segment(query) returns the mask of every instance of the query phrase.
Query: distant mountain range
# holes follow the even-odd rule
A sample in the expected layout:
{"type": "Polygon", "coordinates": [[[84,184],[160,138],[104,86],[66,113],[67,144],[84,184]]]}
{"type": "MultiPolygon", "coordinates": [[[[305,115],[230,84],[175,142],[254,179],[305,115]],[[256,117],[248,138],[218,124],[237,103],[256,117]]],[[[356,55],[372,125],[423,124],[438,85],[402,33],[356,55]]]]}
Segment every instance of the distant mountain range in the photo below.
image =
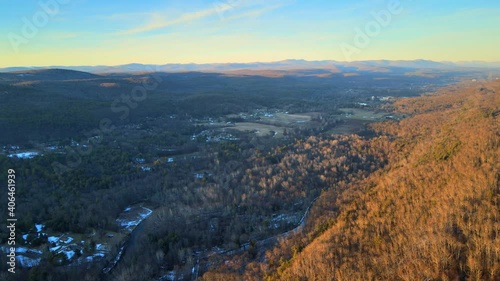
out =
{"type": "Polygon", "coordinates": [[[89,72],[92,73],[119,73],[142,72],[186,72],[190,71],[209,72],[226,72],[276,70],[290,71],[295,70],[318,69],[327,69],[333,72],[366,71],[375,72],[387,72],[389,68],[422,69],[438,69],[449,70],[453,69],[488,68],[500,68],[500,62],[483,62],[479,61],[461,62],[438,62],[427,60],[372,60],[366,61],[344,62],[329,60],[317,61],[295,60],[285,60],[274,62],[236,63],[222,63],[200,64],[191,63],[187,64],[167,64],[159,65],[135,63],[115,66],[57,66],[35,67],[16,67],[0,68],[0,72],[28,71],[44,69],[62,69],[89,72]]]}

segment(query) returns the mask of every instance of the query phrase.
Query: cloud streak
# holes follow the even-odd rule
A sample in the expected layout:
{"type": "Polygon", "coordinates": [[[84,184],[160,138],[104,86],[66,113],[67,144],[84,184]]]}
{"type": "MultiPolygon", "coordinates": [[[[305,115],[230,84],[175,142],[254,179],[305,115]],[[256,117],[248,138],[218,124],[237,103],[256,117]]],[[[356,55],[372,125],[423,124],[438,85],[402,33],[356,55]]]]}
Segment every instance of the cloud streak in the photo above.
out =
{"type": "MultiPolygon", "coordinates": [[[[212,7],[212,8],[207,9],[194,12],[186,13],[177,18],[169,20],[164,18],[160,13],[154,13],[150,15],[151,19],[150,22],[144,25],[126,30],[118,33],[118,35],[128,35],[142,33],[172,26],[182,24],[188,23],[208,17],[217,14],[221,8],[212,7]]],[[[232,7],[226,6],[221,9],[229,9],[232,7]]]]}
{"type": "Polygon", "coordinates": [[[255,18],[259,17],[265,13],[278,9],[284,6],[286,4],[284,3],[278,3],[280,4],[271,5],[255,9],[247,10],[239,14],[236,14],[222,19],[226,22],[239,19],[251,17],[251,18],[255,18]]]}
{"type": "Polygon", "coordinates": [[[116,35],[133,35],[152,31],[176,25],[187,24],[213,16],[218,15],[219,17],[225,13],[231,11],[238,9],[243,12],[222,18],[224,22],[249,17],[258,17],[265,13],[279,8],[287,4],[287,1],[282,1],[271,5],[263,1],[255,1],[253,2],[242,0],[240,1],[232,1],[231,4],[215,4],[211,7],[206,9],[183,14],[176,18],[170,19],[166,18],[164,14],[156,12],[148,14],[149,21],[145,24],[116,33],[116,35]],[[260,6],[259,8],[247,9],[256,6],[260,6]]]}

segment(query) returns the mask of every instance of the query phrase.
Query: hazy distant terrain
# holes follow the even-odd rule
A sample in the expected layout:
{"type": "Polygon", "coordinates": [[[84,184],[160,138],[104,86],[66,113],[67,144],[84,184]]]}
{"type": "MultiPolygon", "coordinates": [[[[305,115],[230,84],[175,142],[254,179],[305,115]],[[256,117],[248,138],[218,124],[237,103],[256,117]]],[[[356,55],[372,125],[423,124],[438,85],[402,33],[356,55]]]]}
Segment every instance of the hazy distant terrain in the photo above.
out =
{"type": "MultiPolygon", "coordinates": [[[[74,70],[53,69],[28,70],[0,73],[0,98],[4,101],[0,105],[0,128],[5,132],[0,139],[5,145],[7,140],[26,141],[58,139],[95,128],[102,118],[109,118],[119,124],[143,122],[144,118],[173,114],[211,117],[242,112],[257,108],[277,108],[295,111],[308,111],[299,107],[321,108],[332,102],[334,107],[342,107],[360,97],[382,96],[388,94],[396,96],[412,96],[428,90],[429,85],[437,86],[465,79],[485,79],[495,74],[495,69],[458,69],[432,68],[443,64],[427,61],[392,62],[384,61],[332,65],[328,62],[287,61],[274,64],[262,64],[220,65],[224,73],[219,70],[208,72],[190,71],[177,73],[163,72],[177,70],[169,66],[153,68],[137,64],[133,68],[119,67],[108,73],[93,74],[74,70]],[[130,101],[133,105],[123,101],[123,96],[131,96],[135,87],[141,87],[145,83],[151,83],[151,87],[143,92],[134,93],[146,96],[140,102],[130,101]],[[140,106],[137,110],[131,106],[140,106]]],[[[188,70],[190,65],[181,65],[188,70]]]]}
{"type": "Polygon", "coordinates": [[[225,72],[239,70],[284,70],[282,71],[313,69],[324,69],[336,72],[345,72],[369,70],[374,72],[378,71],[394,71],[398,68],[403,69],[429,69],[455,71],[473,70],[475,68],[489,68],[496,69],[500,68],[500,62],[483,62],[479,61],[463,62],[438,62],[426,60],[403,60],[399,61],[387,60],[358,61],[348,62],[335,61],[331,60],[317,61],[296,60],[283,60],[285,61],[273,62],[238,63],[190,64],[165,64],[161,65],[143,64],[138,63],[114,66],[74,66],[70,67],[58,66],[36,67],[20,67],[0,68],[0,72],[35,70],[35,69],[58,68],[76,70],[94,73],[112,73],[135,72],[181,72],[192,71],[215,72],[225,72]]]}

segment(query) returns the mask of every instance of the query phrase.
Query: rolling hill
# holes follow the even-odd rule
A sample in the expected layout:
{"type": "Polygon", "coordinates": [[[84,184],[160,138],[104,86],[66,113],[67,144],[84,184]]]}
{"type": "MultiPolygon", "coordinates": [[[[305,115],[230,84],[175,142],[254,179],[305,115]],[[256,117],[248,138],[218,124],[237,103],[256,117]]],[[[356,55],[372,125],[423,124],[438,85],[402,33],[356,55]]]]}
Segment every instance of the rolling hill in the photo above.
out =
{"type": "Polygon", "coordinates": [[[392,121],[376,124],[374,128],[380,136],[370,140],[369,145],[380,152],[385,151],[389,157],[387,165],[367,178],[338,183],[322,194],[312,209],[304,233],[283,240],[260,259],[253,261],[246,256],[235,257],[229,262],[204,276],[203,280],[427,280],[500,280],[500,95],[500,81],[482,84],[472,83],[453,86],[434,94],[398,101],[395,106],[399,112],[411,117],[398,122],[392,121]]]}
{"type": "Polygon", "coordinates": [[[377,60],[345,62],[330,60],[318,61],[296,60],[291,59],[282,61],[272,62],[238,63],[219,63],[197,64],[193,63],[183,64],[144,64],[136,63],[114,66],[70,66],[24,67],[20,67],[0,68],[0,72],[21,71],[54,68],[75,70],[94,73],[119,73],[142,72],[183,72],[192,71],[213,72],[218,73],[230,71],[253,70],[298,70],[321,69],[329,69],[343,72],[368,70],[377,72],[377,70],[388,71],[396,71],[416,69],[432,69],[461,71],[481,68],[496,69],[500,69],[500,62],[438,62],[427,60],[377,60]]]}

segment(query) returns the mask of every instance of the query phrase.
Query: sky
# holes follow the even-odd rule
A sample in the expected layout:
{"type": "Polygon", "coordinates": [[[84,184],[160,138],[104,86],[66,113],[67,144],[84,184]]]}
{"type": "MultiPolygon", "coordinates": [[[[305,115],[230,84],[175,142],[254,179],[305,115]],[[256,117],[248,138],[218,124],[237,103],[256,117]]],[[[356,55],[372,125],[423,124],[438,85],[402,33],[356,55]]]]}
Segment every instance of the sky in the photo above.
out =
{"type": "Polygon", "coordinates": [[[98,65],[190,63],[267,62],[291,59],[351,61],[384,59],[395,60],[427,59],[437,61],[500,61],[500,0],[465,1],[461,0],[361,0],[357,1],[337,0],[182,0],[131,0],[109,1],[85,0],[26,0],[20,1],[0,0],[0,67],[27,66],[69,66],[98,65]]]}

